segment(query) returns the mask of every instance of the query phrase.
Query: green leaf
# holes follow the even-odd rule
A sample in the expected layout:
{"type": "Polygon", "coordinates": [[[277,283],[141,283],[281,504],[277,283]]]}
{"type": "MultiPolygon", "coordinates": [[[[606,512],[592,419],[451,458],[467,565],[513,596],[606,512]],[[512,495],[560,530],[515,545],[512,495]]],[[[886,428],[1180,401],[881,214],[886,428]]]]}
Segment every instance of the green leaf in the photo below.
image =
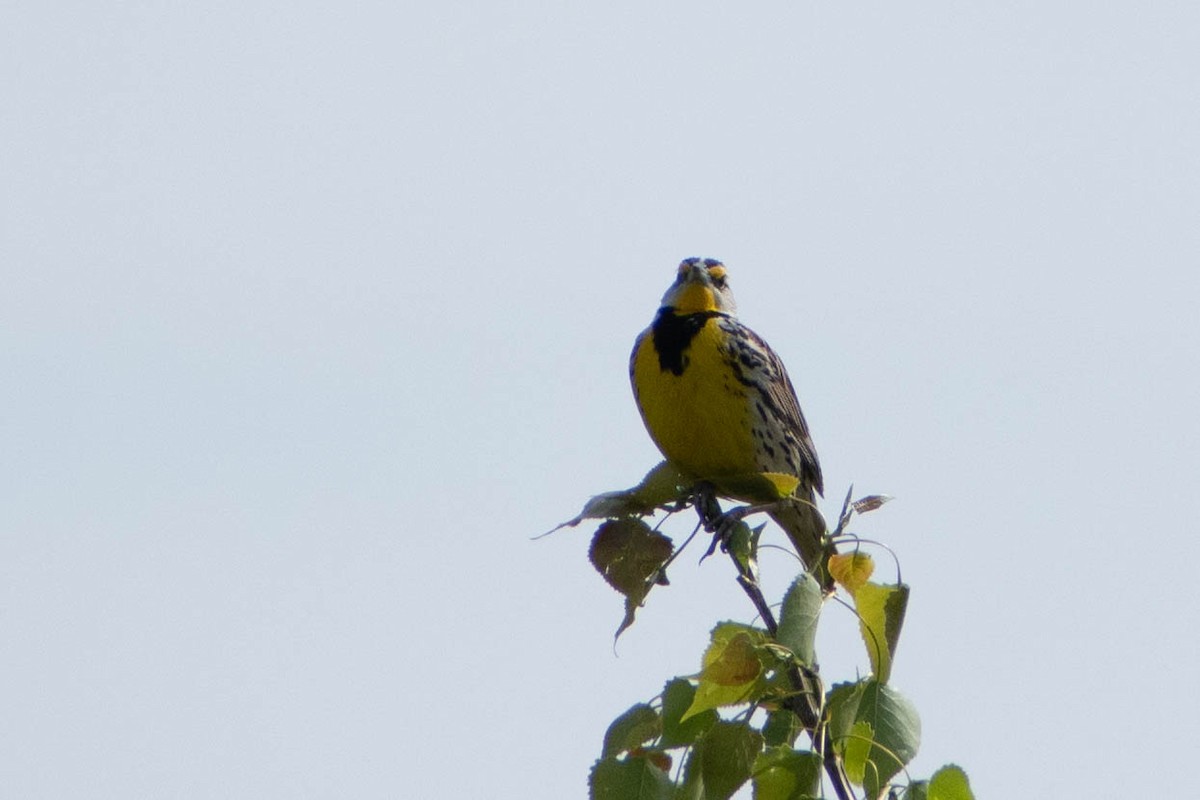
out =
{"type": "Polygon", "coordinates": [[[833,685],[829,690],[827,694],[826,704],[829,715],[828,731],[835,745],[849,733],[849,729],[854,723],[858,705],[862,692],[862,682],[846,682],[833,685]]]}
{"type": "Polygon", "coordinates": [[[815,662],[815,651],[814,644],[817,627],[824,598],[824,593],[815,579],[807,573],[802,573],[790,586],[784,597],[776,638],[778,642],[792,651],[802,664],[812,666],[815,662]]]}
{"type": "Polygon", "coordinates": [[[970,788],[967,775],[961,768],[955,765],[946,765],[934,773],[928,784],[927,795],[927,800],[974,800],[974,796],[970,788]]]}
{"type": "Polygon", "coordinates": [[[769,713],[762,730],[768,746],[786,745],[790,747],[804,730],[803,724],[795,713],[786,709],[780,708],[769,713]]]}
{"type": "Polygon", "coordinates": [[[693,702],[683,717],[683,721],[703,711],[724,706],[749,702],[758,698],[766,684],[762,648],[768,641],[764,631],[738,623],[727,622],[717,625],[711,633],[709,645],[703,657],[703,666],[699,676],[699,682],[693,702]]]}
{"type": "Polygon", "coordinates": [[[674,786],[667,775],[646,757],[631,757],[626,759],[606,758],[599,761],[593,766],[589,779],[589,797],[593,800],[673,800],[674,786]]]}
{"type": "Polygon", "coordinates": [[[836,749],[842,754],[848,775],[867,790],[868,797],[877,797],[886,785],[916,754],[920,737],[920,722],[914,707],[894,689],[874,679],[868,679],[855,684],[839,684],[829,692],[830,723],[829,728],[836,749]]]}
{"type": "Polygon", "coordinates": [[[701,766],[702,758],[699,741],[690,750],[686,761],[683,780],[677,791],[675,800],[705,800],[705,794],[701,766]]]}
{"type": "Polygon", "coordinates": [[[678,469],[665,460],[650,470],[639,484],[629,491],[642,507],[650,510],[686,500],[691,490],[692,481],[684,476],[678,469]]]}
{"type": "Polygon", "coordinates": [[[719,720],[696,744],[688,764],[688,773],[685,783],[685,796],[702,797],[706,800],[723,800],[732,796],[751,776],[754,763],[763,746],[763,736],[745,724],[719,720]]]}
{"type": "Polygon", "coordinates": [[[638,485],[630,489],[604,492],[589,499],[577,516],[556,526],[549,533],[568,527],[576,526],[586,519],[610,519],[643,516],[653,513],[655,509],[665,507],[685,500],[690,492],[692,481],[683,476],[677,469],[664,460],[651,470],[638,485]]]}
{"type": "Polygon", "coordinates": [[[804,800],[817,797],[821,780],[822,760],[818,754],[810,751],[797,751],[785,746],[768,747],[756,760],[753,778],[755,800],[804,800]]]}
{"type": "Polygon", "coordinates": [[[859,717],[870,721],[875,731],[876,748],[872,751],[872,760],[878,765],[885,782],[907,765],[918,752],[920,741],[920,719],[914,706],[902,695],[891,686],[868,680],[859,707],[859,717]]]}
{"type": "Polygon", "coordinates": [[[765,527],[765,523],[753,529],[744,522],[739,521],[732,528],[725,543],[725,548],[738,563],[741,573],[755,581],[758,580],[757,552],[759,539],[762,531],[765,527]]]}
{"type": "Polygon", "coordinates": [[[632,749],[659,736],[662,729],[662,719],[654,709],[646,704],[636,704],[612,722],[605,735],[602,753],[602,757],[607,758],[632,749]]]}
{"type": "Polygon", "coordinates": [[[647,581],[656,575],[658,569],[672,553],[671,539],[654,531],[643,521],[634,519],[609,520],[601,525],[594,536],[589,553],[589,558],[594,566],[614,589],[628,596],[640,594],[643,598],[648,589],[647,581]]]}
{"type": "Polygon", "coordinates": [[[618,636],[633,623],[635,612],[659,577],[659,569],[672,554],[672,544],[669,538],[653,530],[644,522],[638,519],[608,520],[600,526],[594,535],[588,557],[596,569],[613,588],[625,595],[626,615],[617,632],[618,636]]]}
{"type": "Polygon", "coordinates": [[[906,584],[882,585],[868,582],[860,586],[855,593],[856,608],[860,617],[860,631],[870,659],[875,677],[882,682],[889,680],[891,667],[905,615],[910,588],[906,584]]]}
{"type": "Polygon", "coordinates": [[[675,678],[667,683],[663,691],[662,724],[662,735],[661,746],[666,748],[691,745],[716,723],[719,714],[714,710],[710,709],[683,719],[684,715],[692,704],[697,690],[687,679],[675,678]]]}

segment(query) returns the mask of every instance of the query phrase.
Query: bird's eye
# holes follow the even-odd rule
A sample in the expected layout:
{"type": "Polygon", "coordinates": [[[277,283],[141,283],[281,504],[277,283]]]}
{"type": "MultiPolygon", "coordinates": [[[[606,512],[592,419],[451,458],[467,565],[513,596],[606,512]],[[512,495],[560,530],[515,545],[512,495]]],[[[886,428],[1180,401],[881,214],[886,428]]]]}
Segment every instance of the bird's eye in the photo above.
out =
{"type": "Polygon", "coordinates": [[[726,271],[720,267],[709,269],[709,276],[714,286],[719,289],[726,289],[727,281],[726,271]]]}

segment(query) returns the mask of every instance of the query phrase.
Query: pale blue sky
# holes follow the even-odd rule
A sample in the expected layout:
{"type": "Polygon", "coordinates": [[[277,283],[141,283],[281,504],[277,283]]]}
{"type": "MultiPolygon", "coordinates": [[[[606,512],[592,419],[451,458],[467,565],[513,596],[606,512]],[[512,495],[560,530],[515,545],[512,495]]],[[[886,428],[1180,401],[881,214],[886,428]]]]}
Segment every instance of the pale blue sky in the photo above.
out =
{"type": "MultiPolygon", "coordinates": [[[[590,493],[631,485],[657,460],[628,393],[625,358],[683,256],[725,259],[746,320],[790,365],[825,471],[830,514],[849,485],[899,498],[857,528],[895,548],[914,594],[892,681],[920,710],[925,730],[915,775],[952,760],[966,767],[981,797],[1181,796],[1200,731],[1194,702],[1197,532],[1200,197],[1200,8],[1193,3],[1004,3],[520,4],[8,4],[0,28],[0,454],[0,784],[11,798],[581,797],[607,722],[673,675],[694,672],[713,622],[752,615],[723,562],[683,560],[612,654],[622,604],[586,563],[587,530],[528,540],[574,513],[590,493]]],[[[867,669],[852,617],[831,606],[822,624],[822,666],[830,679],[867,669]]],[[[767,557],[768,590],[782,590],[789,564],[767,557]]]]}

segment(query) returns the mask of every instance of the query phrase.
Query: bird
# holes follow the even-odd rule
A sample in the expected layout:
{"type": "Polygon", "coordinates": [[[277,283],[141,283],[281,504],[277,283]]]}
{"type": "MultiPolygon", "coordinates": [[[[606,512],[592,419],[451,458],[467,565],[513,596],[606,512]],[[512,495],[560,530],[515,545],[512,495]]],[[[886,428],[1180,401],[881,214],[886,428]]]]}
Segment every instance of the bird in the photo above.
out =
{"type": "Polygon", "coordinates": [[[815,504],[815,496],[823,493],[823,479],[817,455],[794,388],[783,362],[763,338],[739,321],[726,265],[712,258],[684,258],[650,326],[636,338],[629,366],[634,397],[647,431],[667,461],[688,479],[713,487],[714,493],[738,501],[764,505],[792,542],[805,565],[828,592],[834,587],[827,570],[827,558],[836,552],[826,535],[826,524],[815,504]],[[764,482],[764,474],[789,477],[783,485],[793,489],[783,499],[764,482]]]}

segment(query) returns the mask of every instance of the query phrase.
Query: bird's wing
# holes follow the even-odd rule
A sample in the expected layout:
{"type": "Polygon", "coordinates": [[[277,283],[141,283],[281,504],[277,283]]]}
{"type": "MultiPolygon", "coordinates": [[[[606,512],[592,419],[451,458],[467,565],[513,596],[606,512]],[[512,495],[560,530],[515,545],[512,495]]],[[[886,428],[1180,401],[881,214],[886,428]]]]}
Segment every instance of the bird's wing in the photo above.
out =
{"type": "Polygon", "coordinates": [[[810,487],[819,494],[823,494],[823,480],[818,459],[794,388],[783,362],[765,341],[752,330],[733,319],[722,320],[733,344],[732,364],[740,382],[757,390],[774,416],[778,420],[790,452],[791,461],[796,464],[803,485],[810,487]]]}

